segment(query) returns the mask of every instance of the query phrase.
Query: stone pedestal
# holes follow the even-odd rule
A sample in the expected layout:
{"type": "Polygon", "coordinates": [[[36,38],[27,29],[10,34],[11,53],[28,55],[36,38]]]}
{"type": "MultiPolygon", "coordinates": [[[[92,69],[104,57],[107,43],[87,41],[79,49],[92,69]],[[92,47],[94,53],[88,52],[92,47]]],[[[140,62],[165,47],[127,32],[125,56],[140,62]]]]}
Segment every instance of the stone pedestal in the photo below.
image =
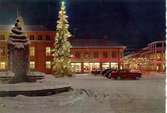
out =
{"type": "Polygon", "coordinates": [[[9,51],[8,55],[10,56],[8,56],[9,60],[8,58],[9,64],[9,70],[13,72],[15,75],[15,77],[11,80],[14,82],[23,82],[23,81],[27,82],[28,80],[27,74],[29,70],[29,45],[24,46],[24,48],[16,48],[14,45],[8,44],[8,51],[9,49],[8,53],[9,51]]]}

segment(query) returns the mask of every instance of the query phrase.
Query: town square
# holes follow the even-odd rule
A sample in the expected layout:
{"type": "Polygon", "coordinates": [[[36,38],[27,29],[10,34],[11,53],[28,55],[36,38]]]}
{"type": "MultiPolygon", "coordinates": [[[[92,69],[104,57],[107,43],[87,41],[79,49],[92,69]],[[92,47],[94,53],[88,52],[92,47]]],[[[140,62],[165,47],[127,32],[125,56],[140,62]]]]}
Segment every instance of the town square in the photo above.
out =
{"type": "Polygon", "coordinates": [[[165,113],[165,87],[166,63],[165,18],[165,0],[146,0],[142,1],[134,0],[91,0],[36,0],[1,0],[0,3],[0,76],[0,113],[90,113],[165,113]]]}

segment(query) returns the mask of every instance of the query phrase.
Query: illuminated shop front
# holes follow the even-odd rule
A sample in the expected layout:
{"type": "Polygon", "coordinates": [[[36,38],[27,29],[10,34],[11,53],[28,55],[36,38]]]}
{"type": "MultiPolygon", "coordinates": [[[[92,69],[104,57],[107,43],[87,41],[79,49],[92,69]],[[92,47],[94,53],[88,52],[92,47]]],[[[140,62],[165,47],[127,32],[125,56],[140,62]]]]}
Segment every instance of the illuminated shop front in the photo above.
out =
{"type": "Polygon", "coordinates": [[[81,63],[71,63],[72,69],[72,71],[77,73],[81,72],[81,63]]]}
{"type": "Polygon", "coordinates": [[[115,69],[119,68],[118,67],[118,63],[113,63],[115,62],[109,63],[101,63],[95,62],[97,63],[93,63],[83,62],[85,63],[81,62],[83,63],[71,63],[72,69],[73,72],[78,73],[85,72],[83,73],[88,73],[95,70],[102,70],[110,68],[115,69]]]}
{"type": "Polygon", "coordinates": [[[115,69],[119,68],[118,67],[118,63],[102,63],[102,70],[110,68],[115,69]]]}
{"type": "Polygon", "coordinates": [[[140,70],[141,72],[154,71],[161,72],[165,72],[166,65],[165,64],[165,45],[166,47],[165,41],[154,41],[156,42],[149,43],[148,46],[142,49],[141,50],[141,51],[127,55],[125,58],[125,59],[124,63],[126,68],[128,68],[132,70],[140,70]]]}
{"type": "Polygon", "coordinates": [[[83,71],[86,72],[91,72],[93,70],[99,70],[100,68],[100,63],[83,63],[83,67],[84,67],[83,71]]]}
{"type": "MultiPolygon", "coordinates": [[[[110,63],[110,67],[113,69],[117,69],[118,67],[118,63],[110,63]]],[[[122,66],[121,67],[122,69],[122,66]]]]}
{"type": "Polygon", "coordinates": [[[106,69],[110,67],[110,63],[102,63],[102,69],[106,69]]]}

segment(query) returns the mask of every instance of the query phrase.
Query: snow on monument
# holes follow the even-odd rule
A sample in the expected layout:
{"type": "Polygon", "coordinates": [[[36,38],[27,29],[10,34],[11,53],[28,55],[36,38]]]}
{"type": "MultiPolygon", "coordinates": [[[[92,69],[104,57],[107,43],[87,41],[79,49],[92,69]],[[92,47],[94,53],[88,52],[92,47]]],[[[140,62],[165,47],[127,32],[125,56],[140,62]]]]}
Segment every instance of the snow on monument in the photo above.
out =
{"type": "Polygon", "coordinates": [[[27,74],[29,70],[29,46],[30,42],[26,35],[24,31],[24,25],[23,18],[21,16],[17,16],[15,25],[14,26],[11,30],[11,32],[9,36],[8,43],[8,61],[9,71],[13,72],[15,75],[10,81],[10,83],[25,82],[29,81],[28,80],[27,74]]]}

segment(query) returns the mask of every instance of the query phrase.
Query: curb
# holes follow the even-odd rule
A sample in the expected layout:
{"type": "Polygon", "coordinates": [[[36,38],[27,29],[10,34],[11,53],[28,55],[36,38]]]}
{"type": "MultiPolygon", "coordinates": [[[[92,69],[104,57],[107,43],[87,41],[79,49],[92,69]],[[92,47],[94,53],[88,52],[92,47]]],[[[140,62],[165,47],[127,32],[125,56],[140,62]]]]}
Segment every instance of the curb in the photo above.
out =
{"type": "Polygon", "coordinates": [[[18,95],[31,96],[47,96],[56,94],[69,91],[72,89],[71,86],[60,86],[62,87],[58,87],[52,88],[54,87],[50,88],[38,89],[33,90],[35,89],[30,90],[32,89],[25,90],[27,89],[21,90],[16,88],[15,90],[10,90],[6,91],[4,90],[0,91],[0,97],[14,97],[18,95]]]}

